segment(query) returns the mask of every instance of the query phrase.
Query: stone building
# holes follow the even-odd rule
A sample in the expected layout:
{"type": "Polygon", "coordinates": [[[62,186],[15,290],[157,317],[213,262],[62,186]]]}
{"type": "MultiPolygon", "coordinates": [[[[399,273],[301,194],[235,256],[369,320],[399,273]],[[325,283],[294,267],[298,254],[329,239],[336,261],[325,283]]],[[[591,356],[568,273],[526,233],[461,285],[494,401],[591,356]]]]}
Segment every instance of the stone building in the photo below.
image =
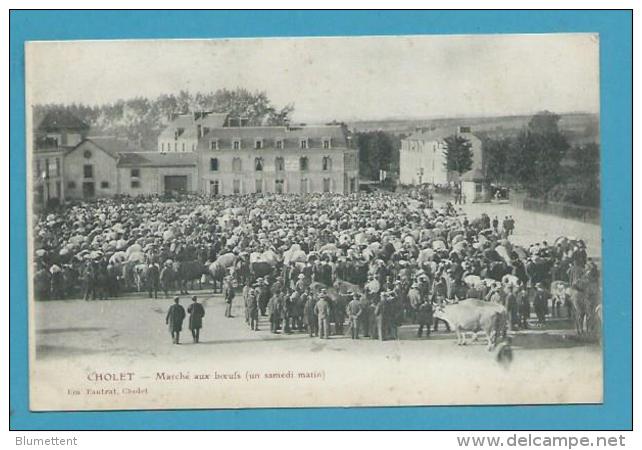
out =
{"type": "Polygon", "coordinates": [[[352,147],[345,128],[340,125],[310,126],[250,126],[242,119],[229,119],[226,115],[210,113],[195,113],[176,117],[160,135],[156,151],[142,151],[132,146],[125,140],[112,137],[87,137],[82,135],[73,146],[60,151],[56,173],[60,175],[60,184],[68,199],[89,199],[117,195],[144,195],[183,192],[203,193],[210,195],[227,195],[257,193],[291,193],[298,194],[327,192],[342,193],[358,192],[359,187],[357,150],[352,147]]]}
{"type": "Polygon", "coordinates": [[[200,191],[211,195],[257,193],[304,193],[321,192],[350,193],[358,191],[358,163],[357,150],[350,147],[344,128],[338,125],[310,126],[228,127],[212,129],[201,137],[197,148],[200,191]]]}
{"type": "Polygon", "coordinates": [[[61,202],[66,198],[64,163],[66,153],[80,143],[86,136],[89,130],[89,126],[64,109],[50,111],[40,116],[36,115],[34,119],[33,145],[31,154],[32,184],[34,206],[39,207],[52,202],[61,202]]]}
{"type": "Polygon", "coordinates": [[[159,135],[157,148],[158,152],[177,153],[194,152],[200,138],[212,129],[223,127],[227,124],[227,114],[225,114],[204,111],[177,115],[159,135]]]}
{"type": "Polygon", "coordinates": [[[446,138],[455,135],[461,136],[470,142],[472,154],[472,169],[483,170],[483,162],[482,141],[467,127],[459,127],[455,129],[440,129],[417,132],[401,141],[400,156],[400,184],[415,185],[427,183],[438,185],[445,185],[454,181],[458,181],[457,177],[446,169],[444,152],[446,148],[446,138]]]}

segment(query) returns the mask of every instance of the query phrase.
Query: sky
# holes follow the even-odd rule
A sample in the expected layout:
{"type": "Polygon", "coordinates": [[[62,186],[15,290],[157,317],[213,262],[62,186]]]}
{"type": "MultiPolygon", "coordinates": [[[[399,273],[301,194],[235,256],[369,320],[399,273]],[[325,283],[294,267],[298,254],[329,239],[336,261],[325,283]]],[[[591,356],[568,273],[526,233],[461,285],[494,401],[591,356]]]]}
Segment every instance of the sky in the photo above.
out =
{"type": "Polygon", "coordinates": [[[163,93],[177,93],[181,90],[208,92],[221,88],[243,88],[265,91],[277,108],[293,102],[295,121],[308,122],[365,120],[530,114],[539,111],[599,113],[599,37],[594,34],[536,34],[528,35],[413,36],[385,37],[174,40],[33,42],[26,49],[27,104],[52,103],[102,104],[139,96],[154,98],[163,93]]]}

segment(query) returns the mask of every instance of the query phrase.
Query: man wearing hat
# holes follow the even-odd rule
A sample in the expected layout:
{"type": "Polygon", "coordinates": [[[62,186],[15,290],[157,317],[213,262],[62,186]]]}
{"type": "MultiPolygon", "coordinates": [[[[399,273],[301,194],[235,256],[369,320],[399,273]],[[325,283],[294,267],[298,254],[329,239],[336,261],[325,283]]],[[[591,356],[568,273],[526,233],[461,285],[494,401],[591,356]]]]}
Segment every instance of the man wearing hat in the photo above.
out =
{"type": "Polygon", "coordinates": [[[160,286],[164,292],[164,293],[167,298],[170,285],[173,275],[173,269],[169,261],[165,261],[162,268],[160,272],[159,278],[160,286]]]}
{"type": "Polygon", "coordinates": [[[251,330],[255,331],[259,331],[259,315],[258,292],[258,285],[254,283],[254,285],[248,292],[248,309],[249,323],[251,330]]]}
{"type": "Polygon", "coordinates": [[[335,325],[335,334],[340,336],[344,334],[344,324],[346,316],[346,308],[348,301],[352,296],[352,292],[348,291],[350,292],[344,293],[339,293],[336,300],[332,306],[332,312],[333,318],[335,325]]]}
{"type": "Polygon", "coordinates": [[[147,281],[148,293],[150,298],[158,298],[158,292],[160,280],[160,272],[158,266],[154,263],[150,263],[148,267],[147,274],[147,281]]]}
{"type": "Polygon", "coordinates": [[[538,321],[539,325],[544,325],[548,311],[548,302],[549,296],[547,292],[543,289],[543,284],[539,281],[536,285],[536,291],[534,297],[533,304],[534,308],[538,321]]]}
{"type": "Polygon", "coordinates": [[[304,306],[304,323],[307,328],[310,337],[318,335],[318,321],[317,316],[315,310],[315,305],[316,303],[313,296],[308,288],[306,288],[301,295],[300,301],[305,301],[304,306]]]}
{"type": "Polygon", "coordinates": [[[166,323],[168,326],[174,344],[179,344],[180,333],[182,330],[182,326],[184,319],[186,315],[185,310],[179,302],[179,297],[174,297],[174,305],[171,305],[166,316],[166,323]]]}
{"type": "Polygon", "coordinates": [[[284,300],[282,292],[275,292],[271,297],[268,303],[267,309],[270,322],[270,331],[276,334],[280,328],[281,321],[284,304],[284,300]]]}
{"type": "Polygon", "coordinates": [[[270,298],[270,292],[267,280],[260,277],[256,280],[258,287],[258,299],[260,312],[263,317],[267,315],[266,311],[270,298]]]}
{"type": "Polygon", "coordinates": [[[360,316],[361,316],[363,309],[361,304],[359,300],[359,294],[355,292],[356,293],[352,293],[352,299],[346,308],[346,313],[349,319],[351,334],[351,339],[359,339],[360,316]]]}
{"type": "Polygon", "coordinates": [[[531,309],[529,296],[524,284],[520,282],[517,287],[516,299],[519,312],[519,318],[518,322],[522,329],[528,329],[528,320],[530,316],[531,309]]]}
{"type": "Polygon", "coordinates": [[[430,335],[430,327],[433,320],[433,310],[432,303],[425,297],[418,306],[416,316],[419,327],[418,330],[417,335],[420,339],[422,337],[424,328],[425,326],[426,332],[426,336],[429,337],[430,335]]]}
{"type": "Polygon", "coordinates": [[[234,288],[232,282],[231,278],[229,275],[224,278],[223,287],[223,292],[226,305],[225,313],[225,317],[230,318],[232,317],[232,303],[235,296],[234,288]]]}
{"type": "Polygon", "coordinates": [[[326,289],[322,289],[319,295],[319,299],[315,305],[314,311],[318,319],[319,339],[329,339],[330,331],[330,320],[331,310],[326,289]]]}
{"type": "Polygon", "coordinates": [[[203,305],[197,302],[197,296],[192,296],[192,304],[188,307],[187,311],[189,315],[189,328],[191,332],[193,338],[193,342],[198,344],[200,336],[200,330],[202,327],[202,319],[205,315],[205,311],[203,305]]]}

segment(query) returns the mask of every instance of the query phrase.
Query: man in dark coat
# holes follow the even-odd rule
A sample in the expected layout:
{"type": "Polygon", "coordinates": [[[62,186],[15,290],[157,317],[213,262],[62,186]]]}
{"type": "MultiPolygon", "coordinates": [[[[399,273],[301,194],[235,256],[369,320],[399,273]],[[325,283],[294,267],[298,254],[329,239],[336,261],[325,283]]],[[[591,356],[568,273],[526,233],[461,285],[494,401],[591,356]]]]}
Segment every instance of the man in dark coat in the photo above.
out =
{"type": "Polygon", "coordinates": [[[516,296],[518,309],[519,309],[519,317],[520,327],[524,329],[528,329],[528,320],[530,316],[530,302],[529,295],[526,289],[523,285],[520,285],[516,296]]]}
{"type": "Polygon", "coordinates": [[[315,300],[308,288],[307,288],[301,296],[303,300],[305,297],[304,312],[304,321],[307,327],[310,337],[318,335],[318,323],[317,316],[315,310],[315,300]]]}
{"type": "Polygon", "coordinates": [[[346,308],[349,298],[348,294],[342,294],[340,292],[332,308],[332,312],[333,318],[335,325],[335,335],[344,335],[344,324],[346,316],[346,308]]]}
{"type": "Polygon", "coordinates": [[[430,328],[432,323],[433,317],[433,312],[432,303],[425,298],[417,307],[417,315],[416,313],[417,322],[419,326],[417,334],[418,337],[421,338],[423,334],[424,326],[426,330],[426,336],[429,337],[430,335],[430,328]]]}
{"type": "Polygon", "coordinates": [[[258,294],[258,290],[256,284],[248,293],[247,304],[248,302],[248,310],[249,322],[250,328],[254,331],[259,331],[259,313],[258,294]]]}
{"type": "Polygon", "coordinates": [[[544,291],[542,283],[538,282],[536,285],[536,289],[534,298],[533,303],[534,308],[539,324],[542,325],[545,323],[546,314],[548,313],[548,292],[544,291]]]}
{"type": "Polygon", "coordinates": [[[166,324],[168,325],[172,340],[174,344],[179,344],[180,333],[182,330],[182,325],[186,315],[185,310],[179,303],[179,297],[174,297],[174,305],[171,305],[166,316],[166,324]]]}
{"type": "Polygon", "coordinates": [[[517,287],[509,285],[506,289],[507,293],[505,299],[505,304],[507,312],[508,326],[508,330],[514,330],[518,322],[518,310],[517,297],[515,293],[517,291],[517,287]]]}
{"type": "Polygon", "coordinates": [[[149,296],[151,298],[158,298],[158,292],[160,280],[160,272],[158,266],[155,264],[149,264],[147,275],[147,284],[149,296]]]}
{"type": "Polygon", "coordinates": [[[168,292],[172,281],[173,273],[173,268],[168,264],[164,264],[159,276],[160,285],[166,297],[168,296],[168,292]]]}
{"type": "Polygon", "coordinates": [[[271,324],[270,329],[272,333],[277,333],[280,328],[282,310],[283,306],[283,298],[282,293],[278,292],[271,296],[267,306],[268,316],[271,324]]]}
{"type": "Polygon", "coordinates": [[[191,331],[194,343],[198,343],[200,336],[200,330],[202,327],[202,319],[205,315],[205,311],[203,305],[197,302],[197,296],[192,296],[192,304],[188,307],[187,311],[189,314],[189,328],[191,331]]]}

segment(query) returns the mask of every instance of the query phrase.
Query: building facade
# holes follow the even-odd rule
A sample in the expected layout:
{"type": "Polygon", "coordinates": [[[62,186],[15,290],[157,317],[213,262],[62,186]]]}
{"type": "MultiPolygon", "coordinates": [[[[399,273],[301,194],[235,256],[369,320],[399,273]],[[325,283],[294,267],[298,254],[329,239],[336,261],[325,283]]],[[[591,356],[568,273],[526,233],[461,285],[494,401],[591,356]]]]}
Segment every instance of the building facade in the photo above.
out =
{"type": "Polygon", "coordinates": [[[63,202],[66,196],[64,162],[66,153],[80,143],[86,136],[89,130],[89,126],[65,110],[52,110],[39,117],[34,117],[34,128],[31,158],[33,195],[34,205],[38,207],[55,202],[63,202]]]}
{"type": "Polygon", "coordinates": [[[357,151],[351,148],[344,129],[339,125],[290,127],[281,126],[261,127],[229,127],[212,129],[200,139],[197,149],[200,186],[198,191],[213,195],[260,193],[296,193],[301,194],[317,192],[351,193],[358,191],[358,162],[357,151]]]}
{"type": "Polygon", "coordinates": [[[61,189],[67,194],[60,199],[91,199],[116,195],[145,195],[184,192],[202,193],[209,195],[227,195],[261,193],[353,193],[359,190],[358,153],[351,145],[345,128],[340,125],[310,126],[247,126],[243,119],[229,120],[225,115],[209,113],[197,113],[179,116],[160,134],[156,151],[141,151],[129,145],[126,140],[109,137],[84,137],[71,148],[61,149],[56,160],[58,165],[50,171],[60,183],[53,189],[61,189]]]}
{"type": "Polygon", "coordinates": [[[178,115],[172,119],[165,129],[161,133],[158,139],[158,144],[157,148],[158,152],[179,153],[194,152],[200,138],[212,129],[224,127],[227,123],[227,114],[225,114],[204,111],[178,115]]]}
{"type": "Polygon", "coordinates": [[[481,140],[473,134],[469,127],[460,127],[456,129],[439,129],[415,133],[401,141],[400,156],[400,184],[415,185],[427,183],[438,185],[445,185],[458,179],[446,169],[446,158],[444,154],[446,147],[446,138],[455,135],[461,136],[470,142],[472,154],[472,169],[483,170],[483,152],[481,140]]]}

